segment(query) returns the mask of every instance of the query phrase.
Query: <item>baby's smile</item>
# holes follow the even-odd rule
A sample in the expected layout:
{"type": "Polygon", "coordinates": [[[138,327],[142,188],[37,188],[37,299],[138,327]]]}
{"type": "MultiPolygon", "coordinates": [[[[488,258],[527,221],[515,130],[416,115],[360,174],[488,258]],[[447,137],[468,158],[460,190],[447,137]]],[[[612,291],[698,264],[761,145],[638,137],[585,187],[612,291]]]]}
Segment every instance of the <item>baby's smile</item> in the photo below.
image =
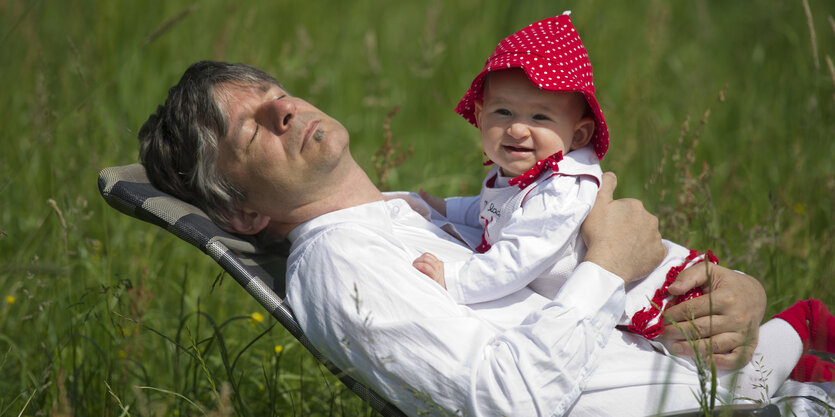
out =
{"type": "Polygon", "coordinates": [[[533,150],[532,148],[520,147],[519,146],[503,145],[504,149],[510,152],[532,152],[533,150]]]}

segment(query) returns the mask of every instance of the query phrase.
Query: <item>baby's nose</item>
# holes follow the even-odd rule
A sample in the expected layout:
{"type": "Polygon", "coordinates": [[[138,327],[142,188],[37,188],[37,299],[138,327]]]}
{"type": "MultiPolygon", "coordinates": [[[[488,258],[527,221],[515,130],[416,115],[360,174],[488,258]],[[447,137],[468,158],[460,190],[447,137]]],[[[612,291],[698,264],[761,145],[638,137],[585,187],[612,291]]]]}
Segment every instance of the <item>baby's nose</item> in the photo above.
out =
{"type": "Polygon", "coordinates": [[[523,123],[516,122],[511,124],[507,131],[510,136],[516,139],[523,139],[530,136],[530,131],[527,125],[523,123]]]}

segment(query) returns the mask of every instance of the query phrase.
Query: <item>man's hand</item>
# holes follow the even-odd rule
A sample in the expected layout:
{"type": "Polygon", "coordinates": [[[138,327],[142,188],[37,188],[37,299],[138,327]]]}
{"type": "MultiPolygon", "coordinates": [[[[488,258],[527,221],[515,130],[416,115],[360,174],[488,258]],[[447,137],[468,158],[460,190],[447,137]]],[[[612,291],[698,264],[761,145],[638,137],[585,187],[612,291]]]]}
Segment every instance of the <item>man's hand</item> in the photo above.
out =
{"type": "Polygon", "coordinates": [[[692,337],[700,337],[696,342],[700,353],[704,354],[708,348],[714,352],[713,357],[719,369],[738,369],[750,361],[757,343],[758,329],[766,310],[766,293],[756,278],[705,262],[693,266],[683,271],[674,283],[669,286],[669,292],[674,295],[680,295],[697,286],[703,286],[704,295],[668,308],[664,314],[666,323],[677,322],[677,325],[668,324],[661,338],[679,341],[670,347],[674,353],[694,356],[695,352],[682,330],[692,337]],[[709,287],[704,287],[708,280],[708,274],[712,275],[709,287]]]}
{"type": "Polygon", "coordinates": [[[421,272],[426,275],[446,289],[444,274],[444,266],[443,262],[429,252],[424,253],[413,261],[413,266],[421,272]]]}
{"type": "Polygon", "coordinates": [[[420,189],[419,194],[422,199],[434,209],[442,215],[446,217],[446,201],[442,198],[428,193],[422,189],[420,189]]]}
{"type": "Polygon", "coordinates": [[[645,210],[641,201],[633,199],[623,199],[613,200],[613,193],[617,183],[616,177],[611,171],[603,174],[602,183],[594,205],[581,228],[581,234],[588,248],[584,261],[592,262],[622,278],[627,283],[642,278],[659,265],[666,253],[666,249],[661,242],[657,218],[645,210]]]}

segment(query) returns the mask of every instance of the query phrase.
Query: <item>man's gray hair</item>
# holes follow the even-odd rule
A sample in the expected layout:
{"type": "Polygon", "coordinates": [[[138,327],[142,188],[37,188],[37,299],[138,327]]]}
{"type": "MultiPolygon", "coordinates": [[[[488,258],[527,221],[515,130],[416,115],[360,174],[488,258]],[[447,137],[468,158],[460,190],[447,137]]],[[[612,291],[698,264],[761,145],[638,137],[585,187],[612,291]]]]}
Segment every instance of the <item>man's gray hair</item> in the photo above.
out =
{"type": "Polygon", "coordinates": [[[236,212],[235,204],[246,200],[246,192],[222,176],[216,168],[219,141],[227,134],[229,123],[228,116],[221,103],[227,86],[262,87],[279,84],[272,76],[258,69],[244,64],[202,61],[193,64],[187,69],[177,84],[170,89],[166,101],[148,119],[139,130],[140,158],[150,180],[156,187],[204,210],[214,222],[225,228],[229,226],[229,217],[236,212]]]}

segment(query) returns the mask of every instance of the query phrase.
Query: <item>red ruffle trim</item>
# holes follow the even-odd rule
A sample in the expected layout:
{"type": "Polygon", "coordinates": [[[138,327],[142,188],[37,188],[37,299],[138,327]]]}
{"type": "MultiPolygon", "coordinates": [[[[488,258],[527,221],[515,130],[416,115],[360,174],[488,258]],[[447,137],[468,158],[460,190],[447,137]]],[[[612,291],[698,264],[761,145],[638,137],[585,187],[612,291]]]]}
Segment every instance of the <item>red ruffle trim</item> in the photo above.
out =
{"type": "MultiPolygon", "coordinates": [[[[651,305],[635,313],[632,318],[631,323],[628,327],[628,330],[634,333],[639,334],[648,339],[654,339],[664,332],[664,328],[663,321],[659,316],[663,313],[667,306],[677,304],[703,295],[701,288],[694,288],[684,294],[675,297],[662,309],[665,299],[670,296],[668,288],[676,279],[681,271],[683,271],[692,260],[702,255],[699,251],[691,250],[689,255],[680,266],[671,267],[667,274],[664,282],[661,288],[657,289],[651,301],[651,305]],[[650,326],[650,323],[657,317],[659,317],[658,321],[650,326]]],[[[709,249],[703,258],[693,264],[701,263],[705,258],[714,264],[718,264],[718,260],[709,249]]]]}
{"type": "Polygon", "coordinates": [[[558,164],[563,158],[563,153],[560,151],[544,159],[537,161],[533,167],[524,173],[508,181],[508,185],[512,186],[516,185],[520,189],[524,189],[545,172],[550,170],[556,173],[559,169],[558,164]]]}

